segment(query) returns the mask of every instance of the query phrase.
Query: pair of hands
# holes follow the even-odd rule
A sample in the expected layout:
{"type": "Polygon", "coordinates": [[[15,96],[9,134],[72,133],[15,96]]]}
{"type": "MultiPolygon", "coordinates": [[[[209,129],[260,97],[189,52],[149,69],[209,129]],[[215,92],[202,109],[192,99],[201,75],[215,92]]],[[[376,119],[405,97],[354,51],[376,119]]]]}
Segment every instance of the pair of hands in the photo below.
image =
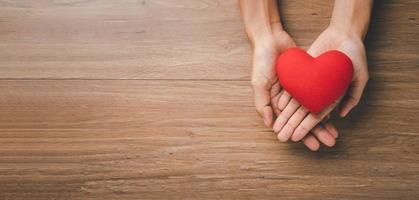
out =
{"type": "Polygon", "coordinates": [[[290,35],[283,30],[273,31],[271,36],[263,38],[262,40],[253,46],[253,58],[252,87],[254,92],[255,104],[257,110],[263,118],[265,125],[273,128],[280,141],[285,142],[290,139],[295,142],[302,140],[309,149],[314,151],[319,149],[321,143],[329,147],[334,146],[336,138],[338,137],[338,131],[331,123],[327,122],[331,112],[340,104],[338,108],[339,115],[343,117],[347,115],[351,109],[355,107],[359,102],[368,79],[368,74],[366,54],[364,45],[361,37],[355,34],[346,33],[335,27],[329,26],[313,43],[307,51],[311,55],[315,57],[329,50],[338,50],[343,52],[351,59],[354,69],[354,76],[351,84],[345,95],[339,99],[318,114],[310,113],[307,109],[302,106],[284,90],[280,86],[276,73],[275,65],[277,56],[288,48],[296,46],[290,35]]]}

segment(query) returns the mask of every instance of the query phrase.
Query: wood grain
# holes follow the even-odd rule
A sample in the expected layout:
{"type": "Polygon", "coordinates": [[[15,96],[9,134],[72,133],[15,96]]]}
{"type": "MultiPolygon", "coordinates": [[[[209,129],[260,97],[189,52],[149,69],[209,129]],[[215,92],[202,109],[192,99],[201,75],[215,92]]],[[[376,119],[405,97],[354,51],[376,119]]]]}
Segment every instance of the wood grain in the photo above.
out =
{"type": "MultiPolygon", "coordinates": [[[[0,199],[419,199],[419,77],[419,23],[419,2],[411,0],[376,1],[370,30],[366,40],[371,77],[361,104],[346,119],[333,119],[340,131],[337,147],[323,148],[318,152],[309,152],[300,144],[281,144],[269,129],[264,127],[254,108],[249,83],[251,53],[235,1],[202,0],[150,1],[71,0],[55,1],[47,0],[0,1],[0,199]]],[[[285,26],[300,46],[306,48],[327,25],[333,1],[318,1],[286,1],[280,1],[280,7],[285,26]]]]}
{"type": "Polygon", "coordinates": [[[380,90],[376,87],[370,89],[378,92],[362,108],[373,114],[359,113],[340,123],[342,137],[335,149],[324,149],[319,153],[309,153],[300,145],[278,144],[275,136],[260,123],[252,105],[251,92],[246,81],[149,81],[128,80],[66,81],[40,81],[3,81],[0,88],[3,94],[1,98],[2,112],[12,114],[0,116],[1,192],[5,197],[32,197],[34,193],[48,197],[52,194],[64,193],[75,198],[91,197],[102,198],[113,195],[125,197],[168,198],[174,195],[184,198],[206,197],[243,198],[249,195],[255,197],[307,197],[301,190],[313,195],[319,189],[332,198],[339,194],[347,198],[371,197],[382,198],[408,197],[417,192],[419,173],[418,163],[419,121],[416,116],[419,103],[412,92],[390,95],[391,91],[399,91],[407,86],[414,92],[419,92],[419,83],[392,83],[380,90]],[[392,113],[404,113],[394,118],[392,113]],[[21,184],[26,187],[16,187],[21,184]]]}
{"type": "MultiPolygon", "coordinates": [[[[103,0],[103,1],[34,1],[0,1],[0,71],[0,78],[41,79],[209,79],[250,80],[251,53],[235,1],[121,1],[117,3],[103,0]]],[[[376,1],[369,34],[367,40],[369,63],[372,75],[384,81],[391,81],[398,77],[406,81],[417,81],[419,57],[417,53],[419,25],[418,1],[405,0],[401,1],[376,1]]],[[[292,34],[298,45],[307,48],[328,24],[333,1],[309,1],[304,9],[299,2],[281,1],[281,10],[287,30],[292,34]]]]}
{"type": "Polygon", "coordinates": [[[235,1],[121,1],[117,3],[113,1],[85,1],[46,1],[42,3],[35,1],[23,1],[16,2],[0,1],[0,34],[2,41],[0,48],[0,67],[1,73],[0,78],[69,78],[110,79],[249,79],[250,69],[248,65],[250,61],[250,52],[235,1]]]}

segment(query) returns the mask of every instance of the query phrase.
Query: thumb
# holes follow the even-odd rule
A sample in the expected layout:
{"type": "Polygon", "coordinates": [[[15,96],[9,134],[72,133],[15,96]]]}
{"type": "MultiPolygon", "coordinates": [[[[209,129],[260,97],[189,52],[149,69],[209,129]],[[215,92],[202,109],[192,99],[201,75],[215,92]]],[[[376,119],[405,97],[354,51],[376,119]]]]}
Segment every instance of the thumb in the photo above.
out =
{"type": "Polygon", "coordinates": [[[256,109],[263,119],[264,120],[264,124],[268,127],[272,127],[273,117],[273,111],[271,106],[270,105],[270,90],[267,86],[267,84],[260,81],[253,81],[252,79],[252,86],[254,94],[254,101],[256,109]]]}
{"type": "Polygon", "coordinates": [[[363,91],[366,85],[367,80],[360,79],[362,80],[357,80],[353,82],[353,84],[348,90],[347,97],[343,100],[342,105],[339,110],[339,114],[341,117],[345,117],[355,106],[357,106],[360,100],[363,93],[363,91]]]}

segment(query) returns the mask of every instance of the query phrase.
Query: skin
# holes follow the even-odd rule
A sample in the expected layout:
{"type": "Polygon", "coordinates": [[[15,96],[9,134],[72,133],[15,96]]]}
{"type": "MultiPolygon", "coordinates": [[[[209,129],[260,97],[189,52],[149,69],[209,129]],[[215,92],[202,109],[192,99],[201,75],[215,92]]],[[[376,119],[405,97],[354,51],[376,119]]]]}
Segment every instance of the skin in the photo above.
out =
{"type": "MultiPolygon", "coordinates": [[[[275,65],[276,57],[282,52],[288,48],[295,46],[295,43],[288,33],[283,29],[277,8],[276,0],[266,0],[260,1],[244,0],[239,1],[241,11],[247,34],[252,45],[253,53],[253,66],[251,83],[254,94],[254,100],[256,109],[263,119],[266,126],[271,127],[276,116],[283,116],[280,118],[286,118],[282,113],[289,113],[290,108],[286,109],[291,98],[281,87],[279,84],[275,69],[275,65]]],[[[333,146],[338,135],[336,128],[331,123],[318,123],[309,130],[302,140],[305,145],[311,150],[315,151],[319,149],[321,142],[328,146],[333,146]]],[[[282,137],[278,135],[279,140],[285,142],[288,138],[282,137]]]]}
{"type": "MultiPolygon", "coordinates": [[[[308,134],[310,130],[318,124],[332,111],[340,104],[338,111],[340,116],[343,117],[347,115],[351,109],[355,107],[359,102],[368,79],[368,71],[366,53],[363,40],[367,32],[373,0],[336,0],[332,17],[329,27],[324,31],[320,35],[313,43],[307,52],[315,57],[329,50],[339,50],[345,53],[351,59],[354,69],[354,77],[345,97],[341,97],[319,114],[310,113],[292,98],[284,109],[288,113],[283,112],[276,120],[273,127],[274,131],[278,133],[278,137],[284,139],[280,141],[286,141],[290,139],[295,142],[301,140],[308,134]]],[[[327,138],[323,143],[328,146],[332,146],[332,142],[331,138],[327,138]]],[[[286,98],[288,99],[289,94],[285,94],[286,98]]]]}
{"type": "Polygon", "coordinates": [[[295,43],[289,34],[283,29],[277,8],[276,0],[263,0],[259,1],[247,0],[239,0],[240,7],[247,34],[252,45],[253,55],[252,85],[256,110],[262,116],[265,125],[269,127],[273,125],[273,129],[278,135],[279,141],[286,142],[291,138],[292,141],[302,141],[311,151],[319,150],[320,142],[327,146],[334,146],[338,133],[335,127],[330,123],[324,122],[330,117],[330,112],[340,105],[338,109],[340,116],[345,117],[352,108],[358,104],[368,79],[367,60],[363,40],[367,32],[373,0],[336,0],[330,24],[326,30],[317,38],[307,52],[313,56],[317,56],[326,51],[334,49],[342,51],[351,58],[354,66],[354,77],[352,83],[345,96],[337,100],[333,104],[317,115],[310,113],[279,86],[275,70],[275,58],[286,49],[295,46],[295,43]]]}

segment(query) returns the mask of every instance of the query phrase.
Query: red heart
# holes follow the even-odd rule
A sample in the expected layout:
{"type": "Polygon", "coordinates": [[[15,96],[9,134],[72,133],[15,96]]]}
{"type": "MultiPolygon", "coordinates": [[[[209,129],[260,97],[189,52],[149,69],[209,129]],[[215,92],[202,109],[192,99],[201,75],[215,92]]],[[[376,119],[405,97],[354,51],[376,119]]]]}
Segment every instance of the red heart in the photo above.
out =
{"type": "Polygon", "coordinates": [[[281,85],[286,91],[302,105],[310,111],[314,113],[318,113],[331,104],[338,98],[343,95],[351,82],[353,74],[353,67],[350,58],[343,53],[336,50],[328,51],[315,58],[311,56],[303,50],[298,48],[291,48],[280,54],[277,60],[276,67],[277,74],[281,85]]]}

